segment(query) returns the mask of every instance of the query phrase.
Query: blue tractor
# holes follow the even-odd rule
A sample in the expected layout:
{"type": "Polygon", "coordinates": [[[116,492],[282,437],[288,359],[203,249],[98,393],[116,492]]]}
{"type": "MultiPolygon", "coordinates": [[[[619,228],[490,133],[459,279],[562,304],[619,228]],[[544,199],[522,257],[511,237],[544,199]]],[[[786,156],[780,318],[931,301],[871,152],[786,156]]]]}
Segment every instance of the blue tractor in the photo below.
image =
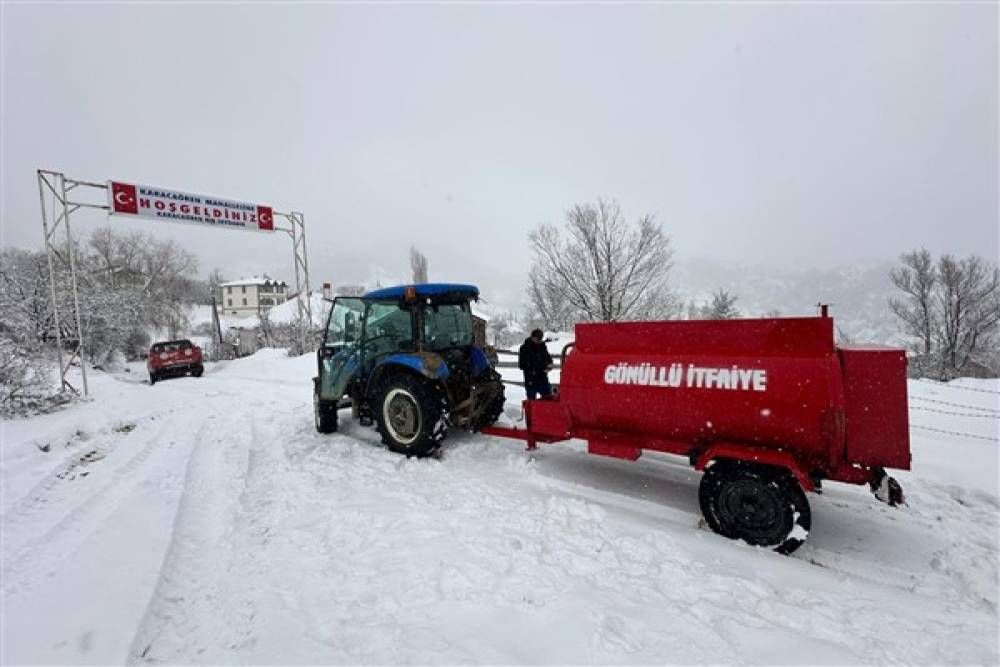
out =
{"type": "Polygon", "coordinates": [[[412,456],[427,456],[437,451],[450,425],[475,432],[496,422],[504,407],[504,391],[500,375],[495,371],[482,346],[476,344],[470,303],[480,296],[477,286],[458,284],[420,284],[379,289],[358,297],[336,297],[330,312],[322,345],[317,351],[318,375],[314,379],[315,428],[322,433],[336,432],[338,423],[337,408],[351,406],[353,415],[364,425],[376,425],[385,444],[393,451],[412,456]]]}

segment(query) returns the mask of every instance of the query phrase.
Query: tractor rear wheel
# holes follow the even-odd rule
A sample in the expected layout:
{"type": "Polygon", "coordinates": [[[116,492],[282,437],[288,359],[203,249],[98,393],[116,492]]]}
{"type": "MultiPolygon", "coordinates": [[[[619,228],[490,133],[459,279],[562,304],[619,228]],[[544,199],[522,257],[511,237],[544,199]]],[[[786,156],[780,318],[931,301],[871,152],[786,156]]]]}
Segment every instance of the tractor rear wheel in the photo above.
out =
{"type": "Polygon", "coordinates": [[[705,470],[699,490],[699,499],[703,515],[713,531],[731,539],[740,539],[751,545],[770,547],[781,554],[790,554],[803,543],[811,526],[811,514],[808,502],[800,486],[786,469],[735,461],[725,460],[716,462],[705,470]]]}
{"type": "Polygon", "coordinates": [[[324,400],[319,397],[319,394],[314,392],[314,417],[316,430],[320,433],[326,434],[336,432],[338,425],[338,419],[336,402],[324,400]]]}
{"type": "Polygon", "coordinates": [[[410,456],[421,457],[431,455],[440,447],[448,429],[446,403],[440,392],[428,382],[413,375],[397,374],[384,381],[375,401],[375,415],[382,440],[392,451],[410,456]]]}
{"type": "Polygon", "coordinates": [[[503,412],[505,404],[505,395],[503,385],[499,383],[499,391],[490,401],[479,417],[472,425],[472,430],[476,432],[493,425],[498,419],[503,412]]]}

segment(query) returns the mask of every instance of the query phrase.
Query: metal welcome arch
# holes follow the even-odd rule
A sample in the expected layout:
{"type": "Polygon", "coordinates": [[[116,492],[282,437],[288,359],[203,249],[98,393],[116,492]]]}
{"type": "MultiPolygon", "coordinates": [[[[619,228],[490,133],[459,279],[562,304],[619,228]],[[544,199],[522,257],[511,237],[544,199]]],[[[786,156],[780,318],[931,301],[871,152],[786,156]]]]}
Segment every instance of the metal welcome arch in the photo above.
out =
{"type": "Polygon", "coordinates": [[[173,190],[113,181],[102,183],[71,178],[60,172],[38,169],[37,174],[45,248],[47,259],[60,379],[60,393],[68,389],[77,393],[67,379],[67,374],[75,359],[80,361],[83,395],[89,394],[84,353],[86,348],[79,301],[76,265],[70,217],[76,211],[86,208],[106,211],[108,215],[145,218],[268,233],[279,231],[287,233],[292,240],[300,332],[304,346],[312,318],[308,264],[303,213],[297,212],[278,212],[267,206],[242,202],[226,198],[191,194],[173,190]],[[62,317],[58,306],[55,261],[62,261],[69,267],[73,304],[72,322],[76,332],[76,339],[67,357],[63,348],[62,317]],[[57,239],[61,228],[65,231],[66,257],[62,256],[57,239]],[[86,193],[93,197],[100,195],[105,203],[88,202],[86,193]],[[288,226],[274,225],[274,218],[282,218],[288,226]]]}

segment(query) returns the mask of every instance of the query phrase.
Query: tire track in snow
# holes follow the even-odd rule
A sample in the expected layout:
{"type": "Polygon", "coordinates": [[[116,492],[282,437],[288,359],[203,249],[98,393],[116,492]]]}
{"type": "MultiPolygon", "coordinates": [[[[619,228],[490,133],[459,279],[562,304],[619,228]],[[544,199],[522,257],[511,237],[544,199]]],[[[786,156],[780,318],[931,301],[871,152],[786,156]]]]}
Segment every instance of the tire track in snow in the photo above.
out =
{"type": "MultiPolygon", "coordinates": [[[[101,528],[104,523],[146,477],[138,473],[180,440],[191,439],[191,433],[185,438],[175,436],[169,442],[165,436],[170,429],[169,420],[163,419],[153,435],[140,445],[137,451],[119,465],[107,469],[106,482],[75,498],[71,491],[85,489],[93,482],[97,482],[104,468],[98,468],[85,480],[64,480],[57,477],[57,473],[40,485],[39,491],[49,496],[33,495],[30,502],[13,509],[15,517],[4,517],[6,545],[3,573],[3,594],[7,595],[31,589],[77,551],[95,531],[101,528]],[[29,520],[36,521],[47,512],[45,507],[50,507],[53,517],[42,534],[36,533],[22,544],[10,545],[11,527],[29,520]],[[40,497],[49,497],[60,483],[66,486],[49,502],[39,502],[40,497]],[[61,503],[71,497],[73,503],[67,508],[61,503]]],[[[123,444],[119,443],[113,449],[120,450],[123,444]]],[[[15,539],[18,531],[12,531],[15,539]]]]}
{"type": "Polygon", "coordinates": [[[229,618],[224,608],[226,604],[225,574],[233,560],[234,537],[232,528],[239,513],[238,503],[245,486],[248,467],[247,436],[252,437],[252,428],[238,416],[217,424],[217,432],[227,434],[225,438],[207,438],[197,443],[188,461],[183,491],[173,525],[170,544],[149,604],[131,644],[128,662],[172,662],[185,661],[176,653],[181,647],[188,651],[188,661],[200,661],[200,655],[226,640],[229,618]]]}
{"type": "Polygon", "coordinates": [[[280,486],[281,479],[288,483],[286,455],[281,440],[288,432],[284,423],[271,422],[270,427],[262,430],[259,419],[255,414],[250,421],[251,437],[244,488],[239,498],[240,513],[233,530],[233,552],[226,583],[230,620],[225,645],[227,649],[238,652],[255,647],[258,635],[254,625],[267,610],[269,602],[260,588],[247,586],[246,581],[263,582],[274,576],[273,563],[281,561],[272,557],[273,540],[278,539],[285,524],[286,513],[282,500],[287,489],[280,486]]]}

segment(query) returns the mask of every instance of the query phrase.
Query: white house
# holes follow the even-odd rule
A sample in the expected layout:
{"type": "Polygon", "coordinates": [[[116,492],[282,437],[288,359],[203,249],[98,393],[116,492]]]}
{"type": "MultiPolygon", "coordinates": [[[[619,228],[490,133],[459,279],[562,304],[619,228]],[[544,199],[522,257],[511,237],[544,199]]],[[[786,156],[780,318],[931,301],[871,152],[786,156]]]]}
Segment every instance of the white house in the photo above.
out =
{"type": "Polygon", "coordinates": [[[220,284],[221,311],[228,315],[244,316],[257,315],[261,310],[266,311],[273,306],[286,302],[288,297],[288,285],[283,281],[273,280],[265,276],[231,281],[220,284]]]}

